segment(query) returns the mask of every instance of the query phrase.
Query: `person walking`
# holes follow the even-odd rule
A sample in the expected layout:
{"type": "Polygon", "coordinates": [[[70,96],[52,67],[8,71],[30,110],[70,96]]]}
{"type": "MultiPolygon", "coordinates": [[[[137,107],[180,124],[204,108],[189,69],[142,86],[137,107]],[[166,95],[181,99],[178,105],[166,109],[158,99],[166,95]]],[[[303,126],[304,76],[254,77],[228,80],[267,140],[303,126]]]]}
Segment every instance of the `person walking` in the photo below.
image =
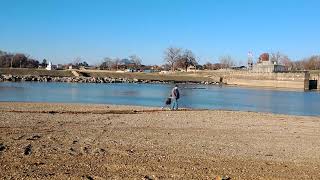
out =
{"type": "Polygon", "coordinates": [[[175,87],[172,89],[171,94],[171,110],[178,110],[178,100],[180,97],[180,93],[178,89],[178,87],[176,84],[175,87]]]}

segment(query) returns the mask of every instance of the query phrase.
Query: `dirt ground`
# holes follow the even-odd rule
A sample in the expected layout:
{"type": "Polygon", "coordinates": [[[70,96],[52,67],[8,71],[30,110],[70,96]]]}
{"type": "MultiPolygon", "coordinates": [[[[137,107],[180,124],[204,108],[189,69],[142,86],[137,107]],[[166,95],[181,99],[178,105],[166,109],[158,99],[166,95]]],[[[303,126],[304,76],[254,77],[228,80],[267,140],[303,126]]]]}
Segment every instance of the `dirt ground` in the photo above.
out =
{"type": "Polygon", "coordinates": [[[62,104],[24,103],[9,103],[1,102],[0,107],[0,165],[1,179],[213,179],[218,176],[225,179],[320,179],[320,117],[291,116],[249,112],[184,110],[180,111],[164,111],[154,108],[123,106],[97,105],[62,104]]]}

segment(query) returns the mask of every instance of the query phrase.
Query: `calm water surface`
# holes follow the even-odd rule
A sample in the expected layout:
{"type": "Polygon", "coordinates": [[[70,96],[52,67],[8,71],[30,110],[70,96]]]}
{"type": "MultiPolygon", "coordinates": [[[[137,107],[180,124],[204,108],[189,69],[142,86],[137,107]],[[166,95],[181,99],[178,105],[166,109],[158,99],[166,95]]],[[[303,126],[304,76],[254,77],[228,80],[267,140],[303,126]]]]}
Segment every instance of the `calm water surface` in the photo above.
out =
{"type": "MultiPolygon", "coordinates": [[[[102,84],[70,83],[49,83],[27,82],[14,83],[12,82],[2,82],[0,85],[0,101],[38,102],[52,102],[75,103],[112,104],[152,106],[163,106],[165,100],[168,96],[173,85],[163,84],[102,84]]],[[[240,110],[245,111],[270,112],[275,113],[299,115],[309,115],[320,116],[320,94],[317,92],[300,92],[256,89],[237,87],[224,87],[200,85],[179,85],[181,96],[179,103],[180,107],[194,108],[215,109],[240,110]]]]}

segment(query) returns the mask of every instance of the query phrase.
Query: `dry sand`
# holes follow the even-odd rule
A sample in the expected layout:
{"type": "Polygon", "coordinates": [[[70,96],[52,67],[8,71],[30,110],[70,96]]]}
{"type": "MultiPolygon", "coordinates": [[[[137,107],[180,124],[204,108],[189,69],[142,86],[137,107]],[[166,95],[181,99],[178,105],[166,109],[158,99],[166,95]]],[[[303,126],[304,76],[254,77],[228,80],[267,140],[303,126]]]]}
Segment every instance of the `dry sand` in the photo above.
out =
{"type": "Polygon", "coordinates": [[[1,179],[168,179],[213,179],[217,176],[234,179],[320,179],[320,118],[269,114],[265,113],[222,111],[161,111],[161,109],[126,106],[28,103],[2,103],[0,105],[0,165],[1,179]]]}

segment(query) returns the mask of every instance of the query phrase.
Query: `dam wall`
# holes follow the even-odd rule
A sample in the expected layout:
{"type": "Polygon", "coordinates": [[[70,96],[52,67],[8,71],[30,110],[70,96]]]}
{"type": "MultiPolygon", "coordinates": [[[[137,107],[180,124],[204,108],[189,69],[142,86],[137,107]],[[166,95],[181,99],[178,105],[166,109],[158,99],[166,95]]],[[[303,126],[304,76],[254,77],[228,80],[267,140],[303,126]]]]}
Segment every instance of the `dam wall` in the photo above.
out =
{"type": "Polygon", "coordinates": [[[309,85],[310,73],[308,72],[296,72],[262,73],[258,73],[247,71],[231,71],[227,72],[228,71],[219,73],[215,74],[218,75],[221,82],[225,83],[229,85],[236,85],[245,86],[260,87],[281,88],[292,89],[309,90],[309,85]]]}

